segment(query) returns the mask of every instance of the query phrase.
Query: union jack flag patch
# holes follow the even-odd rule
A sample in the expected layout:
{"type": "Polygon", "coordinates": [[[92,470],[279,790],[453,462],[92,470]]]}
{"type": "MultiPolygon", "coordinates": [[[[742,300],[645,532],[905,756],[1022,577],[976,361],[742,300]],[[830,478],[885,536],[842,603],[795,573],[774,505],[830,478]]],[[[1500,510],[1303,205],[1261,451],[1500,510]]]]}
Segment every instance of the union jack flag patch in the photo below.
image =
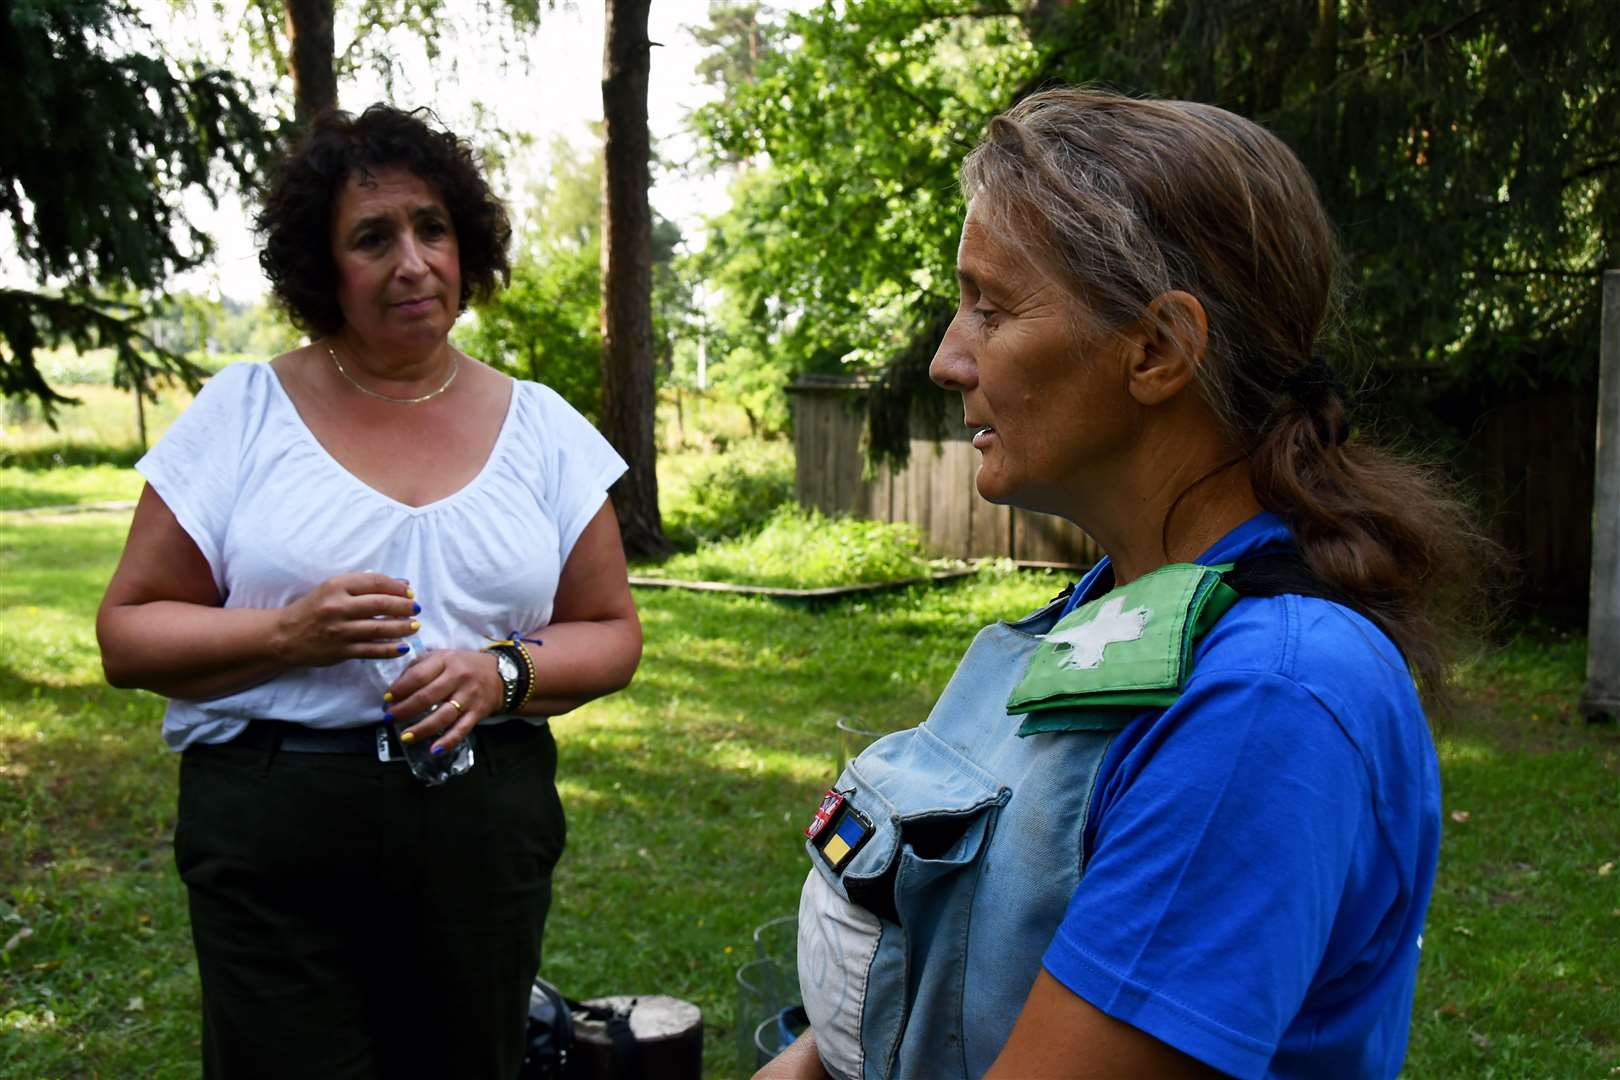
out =
{"type": "Polygon", "coordinates": [[[810,824],[804,830],[806,837],[813,840],[831,820],[845,800],[845,796],[834,789],[830,788],[826,793],[810,824]]]}

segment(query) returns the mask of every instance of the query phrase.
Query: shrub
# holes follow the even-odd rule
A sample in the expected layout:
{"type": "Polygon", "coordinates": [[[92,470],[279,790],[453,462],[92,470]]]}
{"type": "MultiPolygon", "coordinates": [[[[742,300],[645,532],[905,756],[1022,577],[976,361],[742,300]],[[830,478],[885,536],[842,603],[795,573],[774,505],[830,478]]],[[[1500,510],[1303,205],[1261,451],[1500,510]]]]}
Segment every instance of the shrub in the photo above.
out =
{"type": "Polygon", "coordinates": [[[735,446],[729,453],[707,455],[683,480],[670,485],[663,512],[666,535],[681,548],[746,536],[759,530],[781,506],[791,503],[794,497],[794,468],[791,447],[785,442],[752,441],[735,446]]]}
{"type": "Polygon", "coordinates": [[[898,580],[927,575],[932,569],[922,543],[920,531],[910,523],[887,523],[828,516],[789,504],[778,508],[758,532],[745,538],[706,545],[695,552],[670,559],[661,567],[661,575],[688,580],[709,580],[788,588],[815,588],[898,580]]]}

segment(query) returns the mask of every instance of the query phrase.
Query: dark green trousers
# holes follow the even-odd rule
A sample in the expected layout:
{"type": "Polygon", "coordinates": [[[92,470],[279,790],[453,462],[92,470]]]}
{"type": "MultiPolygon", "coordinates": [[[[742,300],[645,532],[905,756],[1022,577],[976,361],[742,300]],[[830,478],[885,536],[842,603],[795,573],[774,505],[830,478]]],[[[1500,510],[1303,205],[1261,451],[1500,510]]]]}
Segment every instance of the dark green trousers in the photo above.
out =
{"type": "Polygon", "coordinates": [[[435,789],[417,782],[402,763],[382,763],[369,756],[283,752],[271,745],[198,746],[183,753],[175,855],[185,883],[202,986],[204,1075],[218,1080],[448,1077],[512,1080],[521,1064],[529,987],[538,969],[553,868],[563,850],[565,825],[555,786],[556,748],[548,726],[517,739],[480,741],[473,770],[435,789]]]}

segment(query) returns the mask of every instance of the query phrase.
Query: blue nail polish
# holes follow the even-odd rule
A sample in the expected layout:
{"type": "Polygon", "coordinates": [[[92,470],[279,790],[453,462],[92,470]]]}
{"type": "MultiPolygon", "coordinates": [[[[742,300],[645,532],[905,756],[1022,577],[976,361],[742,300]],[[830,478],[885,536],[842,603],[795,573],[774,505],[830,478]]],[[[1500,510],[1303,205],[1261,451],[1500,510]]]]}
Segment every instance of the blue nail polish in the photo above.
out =
{"type": "Polygon", "coordinates": [[[410,651],[410,646],[401,642],[397,648],[398,653],[405,654],[410,651]]]}
{"type": "Polygon", "coordinates": [[[422,609],[419,603],[413,603],[413,608],[412,615],[421,614],[422,609]]]}
{"type": "Polygon", "coordinates": [[[431,753],[434,755],[441,755],[444,751],[444,747],[436,745],[432,748],[431,753]]]}
{"type": "Polygon", "coordinates": [[[384,722],[390,724],[394,723],[395,719],[394,715],[390,712],[384,711],[383,718],[384,722]]]}

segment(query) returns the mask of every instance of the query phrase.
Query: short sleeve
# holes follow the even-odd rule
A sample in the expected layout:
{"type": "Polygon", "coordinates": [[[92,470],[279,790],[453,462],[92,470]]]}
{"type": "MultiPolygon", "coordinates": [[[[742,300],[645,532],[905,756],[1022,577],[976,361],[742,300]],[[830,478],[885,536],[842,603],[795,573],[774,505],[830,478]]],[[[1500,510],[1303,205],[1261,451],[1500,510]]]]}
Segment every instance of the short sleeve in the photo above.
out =
{"type": "Polygon", "coordinates": [[[226,591],[223,555],[226,531],[236,502],[243,441],[249,418],[264,403],[256,400],[268,390],[262,376],[275,377],[260,364],[230,364],[211,378],[153,448],[134,465],[166,505],[206,559],[222,597],[226,591]]]}
{"type": "Polygon", "coordinates": [[[1190,680],[1183,695],[1130,753],[1112,790],[1104,794],[1092,859],[1043,961],[1052,976],[1099,1009],[1233,1076],[1261,1076],[1321,968],[1358,846],[1376,836],[1367,771],[1357,749],[1325,706],[1300,684],[1273,674],[1225,671],[1190,680]]]}
{"type": "Polygon", "coordinates": [[[547,496],[559,534],[559,555],[561,564],[565,564],[578,538],[601,507],[612,484],[627,471],[627,464],[595,427],[552,389],[532,383],[540,393],[540,413],[546,439],[554,450],[555,467],[547,478],[547,496]]]}

